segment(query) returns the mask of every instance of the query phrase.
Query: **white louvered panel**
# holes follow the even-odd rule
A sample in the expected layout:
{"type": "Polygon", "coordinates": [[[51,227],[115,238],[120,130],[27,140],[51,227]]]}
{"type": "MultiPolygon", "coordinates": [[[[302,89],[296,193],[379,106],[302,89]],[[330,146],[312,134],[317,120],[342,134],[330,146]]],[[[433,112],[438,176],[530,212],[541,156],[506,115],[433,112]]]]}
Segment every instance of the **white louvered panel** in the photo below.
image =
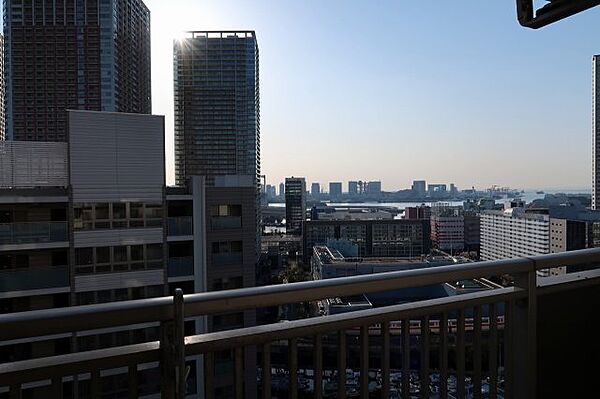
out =
{"type": "Polygon", "coordinates": [[[67,143],[57,142],[8,141],[1,141],[0,146],[0,187],[8,188],[49,187],[68,187],[68,154],[67,143]]]}
{"type": "Polygon", "coordinates": [[[98,291],[113,289],[159,285],[164,283],[164,272],[161,268],[157,270],[151,270],[131,272],[121,273],[110,273],[93,275],[79,276],[75,277],[75,292],[98,291]]]}

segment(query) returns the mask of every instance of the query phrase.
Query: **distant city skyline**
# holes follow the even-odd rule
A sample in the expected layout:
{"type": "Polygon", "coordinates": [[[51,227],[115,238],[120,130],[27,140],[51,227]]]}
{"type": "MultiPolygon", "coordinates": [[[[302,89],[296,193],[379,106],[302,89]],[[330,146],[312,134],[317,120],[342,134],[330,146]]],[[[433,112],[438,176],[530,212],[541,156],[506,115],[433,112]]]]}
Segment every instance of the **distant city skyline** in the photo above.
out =
{"type": "Polygon", "coordinates": [[[410,186],[412,180],[421,177],[433,182],[454,182],[459,187],[487,187],[494,184],[519,188],[591,188],[591,58],[600,51],[600,7],[537,31],[521,28],[516,21],[514,2],[415,3],[384,1],[376,3],[346,2],[196,1],[189,0],[171,1],[145,0],[152,14],[153,113],[166,115],[168,182],[173,183],[173,39],[183,31],[205,29],[251,29],[257,32],[261,54],[261,149],[262,171],[273,185],[283,181],[286,176],[303,176],[309,181],[382,180],[384,191],[410,186]]]}

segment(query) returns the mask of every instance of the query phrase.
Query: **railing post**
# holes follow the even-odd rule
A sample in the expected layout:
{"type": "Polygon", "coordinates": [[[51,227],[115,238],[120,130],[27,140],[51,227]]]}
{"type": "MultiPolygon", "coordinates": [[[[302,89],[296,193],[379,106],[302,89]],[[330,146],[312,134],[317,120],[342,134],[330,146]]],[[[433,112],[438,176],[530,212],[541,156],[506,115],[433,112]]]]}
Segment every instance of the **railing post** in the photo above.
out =
{"type": "Polygon", "coordinates": [[[511,374],[514,380],[512,385],[514,397],[520,397],[535,398],[537,385],[537,330],[537,295],[536,290],[537,286],[536,263],[534,259],[528,258],[531,263],[529,270],[525,273],[515,275],[515,286],[524,289],[527,293],[527,297],[521,300],[515,301],[514,310],[508,333],[512,335],[512,343],[513,363],[505,366],[512,367],[511,374]]]}
{"type": "Polygon", "coordinates": [[[179,288],[177,288],[174,293],[174,319],[175,355],[176,377],[177,384],[176,389],[176,397],[179,399],[185,398],[186,390],[186,376],[185,351],[184,311],[184,306],[183,291],[179,288]]]}
{"type": "Polygon", "coordinates": [[[173,297],[174,315],[174,319],[160,324],[160,338],[161,358],[160,362],[161,376],[161,397],[169,399],[179,399],[185,397],[185,352],[184,341],[183,318],[183,293],[181,289],[176,289],[173,297]]]}

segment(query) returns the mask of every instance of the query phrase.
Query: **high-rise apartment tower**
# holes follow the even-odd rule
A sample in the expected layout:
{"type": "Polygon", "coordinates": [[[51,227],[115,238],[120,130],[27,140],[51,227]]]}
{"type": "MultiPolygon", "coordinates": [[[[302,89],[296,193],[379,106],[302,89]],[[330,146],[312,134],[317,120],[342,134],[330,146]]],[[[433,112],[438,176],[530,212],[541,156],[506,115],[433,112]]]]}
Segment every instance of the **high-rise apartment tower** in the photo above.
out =
{"type": "Polygon", "coordinates": [[[150,12],[142,0],[67,0],[45,1],[23,0],[4,0],[4,9],[6,116],[6,138],[10,140],[37,141],[67,141],[67,109],[150,114],[151,108],[150,12]]]}
{"type": "Polygon", "coordinates": [[[207,186],[213,184],[215,175],[242,175],[255,176],[258,185],[260,174],[259,69],[259,63],[257,41],[254,31],[218,32],[189,32],[188,37],[176,40],[174,46],[175,149],[175,177],[178,185],[183,185],[188,177],[194,175],[206,176],[207,186]]]}
{"type": "Polygon", "coordinates": [[[592,209],[596,210],[600,208],[600,111],[600,55],[594,55],[592,61],[592,209]]]}

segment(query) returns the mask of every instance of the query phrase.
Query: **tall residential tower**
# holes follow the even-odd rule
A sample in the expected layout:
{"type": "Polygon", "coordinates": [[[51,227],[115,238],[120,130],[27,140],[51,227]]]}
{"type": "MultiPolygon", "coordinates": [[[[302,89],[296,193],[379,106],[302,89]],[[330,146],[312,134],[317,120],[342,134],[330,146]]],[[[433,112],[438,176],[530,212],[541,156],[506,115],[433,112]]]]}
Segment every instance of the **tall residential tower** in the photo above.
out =
{"type": "Polygon", "coordinates": [[[302,235],[303,231],[303,225],[306,213],[306,184],[304,178],[298,178],[292,177],[285,179],[285,194],[286,216],[286,232],[289,234],[298,235],[302,235]]]}
{"type": "Polygon", "coordinates": [[[58,1],[4,0],[4,9],[6,111],[6,137],[10,140],[43,141],[67,141],[67,109],[151,114],[150,12],[142,0],[66,0],[58,1]]]}
{"type": "Polygon", "coordinates": [[[240,175],[253,176],[258,184],[260,177],[260,131],[259,108],[259,64],[257,40],[254,31],[212,32],[189,32],[189,36],[174,42],[175,148],[175,177],[178,185],[183,185],[188,177],[194,175],[206,175],[208,185],[213,184],[216,175],[240,175]]]}
{"type": "Polygon", "coordinates": [[[592,61],[592,209],[596,210],[600,208],[600,111],[600,55],[594,55],[592,61]]]}

